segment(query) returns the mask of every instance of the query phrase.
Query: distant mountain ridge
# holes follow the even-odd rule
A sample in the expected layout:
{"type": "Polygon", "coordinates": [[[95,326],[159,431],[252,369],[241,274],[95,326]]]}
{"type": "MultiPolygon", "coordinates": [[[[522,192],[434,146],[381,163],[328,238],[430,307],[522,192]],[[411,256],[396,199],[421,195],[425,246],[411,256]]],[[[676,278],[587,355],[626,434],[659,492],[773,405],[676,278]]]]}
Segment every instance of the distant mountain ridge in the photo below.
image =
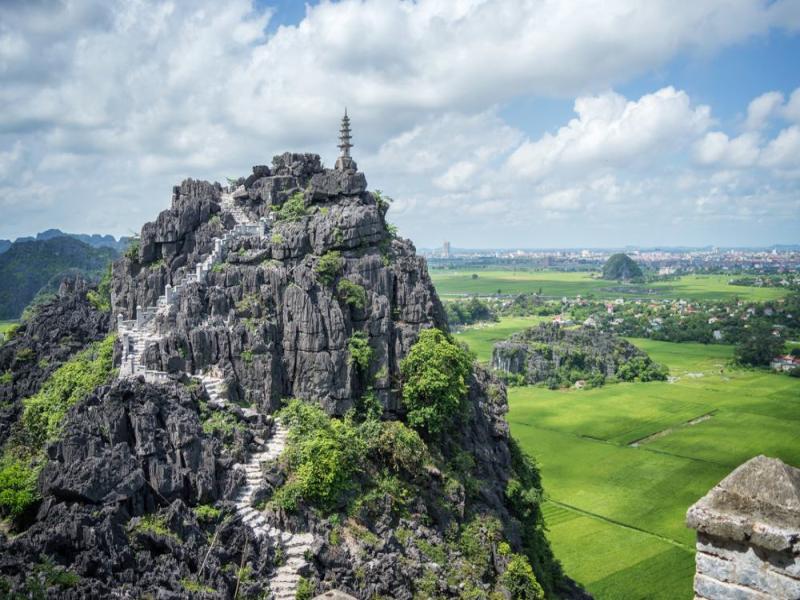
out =
{"type": "Polygon", "coordinates": [[[82,234],[66,233],[59,229],[52,228],[38,233],[34,236],[26,236],[20,237],[13,241],[4,239],[0,239],[0,254],[6,252],[15,242],[42,241],[53,239],[59,237],[69,237],[78,240],[95,248],[111,248],[119,252],[123,252],[130,242],[131,238],[123,236],[118,239],[109,234],[82,234]]]}
{"type": "Polygon", "coordinates": [[[91,279],[98,280],[113,260],[121,253],[112,247],[94,247],[74,237],[63,235],[56,235],[47,239],[15,241],[4,253],[0,254],[0,320],[19,318],[25,308],[38,294],[57,290],[61,280],[66,275],[79,273],[91,279]]]}

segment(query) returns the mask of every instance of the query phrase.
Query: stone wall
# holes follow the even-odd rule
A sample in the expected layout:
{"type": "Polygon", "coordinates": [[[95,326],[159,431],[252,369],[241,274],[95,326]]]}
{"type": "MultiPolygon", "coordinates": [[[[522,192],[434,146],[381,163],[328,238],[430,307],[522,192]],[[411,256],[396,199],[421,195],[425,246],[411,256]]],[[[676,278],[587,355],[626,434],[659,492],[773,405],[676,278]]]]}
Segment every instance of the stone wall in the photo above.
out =
{"type": "Polygon", "coordinates": [[[697,531],[696,573],[694,583],[695,600],[734,600],[800,599],[800,470],[775,459],[758,456],[741,465],[690,508],[687,514],[687,525],[697,531]]]}

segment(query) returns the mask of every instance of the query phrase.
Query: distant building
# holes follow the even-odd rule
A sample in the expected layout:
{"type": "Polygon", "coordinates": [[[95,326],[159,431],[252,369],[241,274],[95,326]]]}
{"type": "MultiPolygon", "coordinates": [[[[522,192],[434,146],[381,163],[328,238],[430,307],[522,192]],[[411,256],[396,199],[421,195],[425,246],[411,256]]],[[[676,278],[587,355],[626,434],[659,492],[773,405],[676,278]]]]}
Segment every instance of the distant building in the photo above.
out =
{"type": "Polygon", "coordinates": [[[451,249],[450,243],[449,241],[445,241],[443,242],[442,251],[442,255],[445,259],[450,257],[451,249]]]}
{"type": "Polygon", "coordinates": [[[770,366],[773,370],[786,372],[794,369],[795,368],[800,368],[800,357],[796,357],[789,355],[782,355],[776,357],[771,361],[770,366]]]}

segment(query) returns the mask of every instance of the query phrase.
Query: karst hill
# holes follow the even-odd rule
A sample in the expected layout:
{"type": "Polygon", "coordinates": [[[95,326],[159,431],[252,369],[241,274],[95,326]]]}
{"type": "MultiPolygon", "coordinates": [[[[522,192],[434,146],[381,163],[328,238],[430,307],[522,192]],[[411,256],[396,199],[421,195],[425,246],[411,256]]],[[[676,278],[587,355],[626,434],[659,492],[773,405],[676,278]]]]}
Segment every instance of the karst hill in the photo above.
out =
{"type": "Polygon", "coordinates": [[[508,436],[506,390],[448,335],[444,314],[422,257],[385,222],[390,200],[371,190],[349,155],[349,126],[337,168],[325,169],[316,154],[283,154],[227,186],[189,179],[173,189],[171,207],[143,226],[138,243],[114,264],[107,309],[99,291],[72,284],[24,323],[0,352],[3,448],[0,508],[13,522],[14,535],[0,535],[0,582],[13,593],[28,594],[38,586],[58,598],[156,597],[167,598],[309,598],[330,589],[358,598],[509,598],[584,597],[562,574],[545,538],[539,504],[543,494],[535,467],[508,436]],[[37,343],[43,327],[64,351],[56,354],[37,343]]]}
{"type": "Polygon", "coordinates": [[[622,253],[618,253],[610,256],[603,267],[602,274],[602,278],[607,280],[622,281],[641,281],[643,277],[643,272],[637,263],[626,254],[622,253]]]}

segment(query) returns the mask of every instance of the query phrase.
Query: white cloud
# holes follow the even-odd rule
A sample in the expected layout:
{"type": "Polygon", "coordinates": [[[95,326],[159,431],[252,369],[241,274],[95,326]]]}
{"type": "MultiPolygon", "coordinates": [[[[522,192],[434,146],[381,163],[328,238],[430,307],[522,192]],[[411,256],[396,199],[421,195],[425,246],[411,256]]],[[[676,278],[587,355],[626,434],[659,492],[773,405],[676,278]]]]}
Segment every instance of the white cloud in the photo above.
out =
{"type": "Polygon", "coordinates": [[[763,151],[762,162],[764,166],[780,169],[795,169],[800,171],[800,126],[795,125],[781,131],[776,138],[770,141],[763,151]]]}
{"type": "Polygon", "coordinates": [[[783,116],[788,120],[798,123],[800,123],[800,88],[796,88],[788,100],[782,111],[783,116]]]}
{"type": "Polygon", "coordinates": [[[731,167],[750,167],[757,162],[760,152],[760,138],[757,133],[748,132],[731,139],[723,132],[716,131],[708,133],[694,145],[695,157],[700,164],[709,165],[718,164],[731,167]]]}
{"type": "MultiPolygon", "coordinates": [[[[519,219],[537,198],[559,198],[562,213],[579,202],[560,190],[578,189],[580,211],[646,198],[639,179],[665,168],[666,159],[698,139],[711,125],[708,107],[693,105],[685,92],[668,87],[631,101],[607,90],[688,53],[708,54],[776,28],[800,27],[796,1],[711,0],[693,3],[653,0],[394,0],[324,2],[306,9],[306,17],[298,24],[267,32],[271,10],[246,0],[86,0],[59,3],[0,3],[0,198],[7,218],[0,222],[0,236],[23,235],[47,227],[130,233],[168,203],[171,185],[186,177],[219,179],[244,173],[252,164],[268,162],[272,154],[286,150],[321,151],[328,163],[332,160],[339,115],[345,103],[353,114],[356,158],[372,182],[398,198],[392,211],[402,219],[403,232],[436,236],[428,211],[449,215],[454,227],[463,222],[477,229],[496,226],[488,214],[512,230],[532,225],[527,218],[519,219]],[[576,97],[576,117],[555,133],[531,140],[501,118],[503,103],[523,95],[576,97]],[[518,172],[532,179],[522,183],[513,177],[518,172]]],[[[761,150],[766,162],[783,171],[793,170],[783,148],[791,148],[790,135],[761,150]]],[[[785,104],[768,109],[764,120],[777,116],[800,122],[800,94],[796,91],[785,104]]],[[[649,203],[659,203],[659,194],[650,192],[649,203]]]]}
{"type": "Polygon", "coordinates": [[[746,124],[746,128],[750,130],[760,130],[772,116],[776,113],[783,103],[784,99],[782,92],[772,91],[763,94],[752,100],[748,106],[746,124]]]}
{"type": "Polygon", "coordinates": [[[525,142],[510,157],[508,163],[513,173],[537,180],[559,170],[582,170],[625,166],[655,159],[662,160],[673,151],[680,148],[696,135],[706,129],[710,123],[710,109],[706,106],[692,107],[687,93],[668,87],[634,101],[628,101],[618,94],[611,92],[596,96],[577,98],[574,111],[579,115],[554,135],[546,134],[538,140],[525,142]]]}

